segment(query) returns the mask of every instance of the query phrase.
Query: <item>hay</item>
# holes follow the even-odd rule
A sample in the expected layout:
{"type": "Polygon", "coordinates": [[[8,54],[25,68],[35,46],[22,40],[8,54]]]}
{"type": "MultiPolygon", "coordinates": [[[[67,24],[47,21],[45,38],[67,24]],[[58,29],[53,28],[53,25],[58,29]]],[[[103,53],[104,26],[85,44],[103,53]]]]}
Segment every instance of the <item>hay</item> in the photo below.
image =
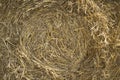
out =
{"type": "Polygon", "coordinates": [[[110,2],[107,0],[49,0],[0,0],[0,66],[0,79],[3,80],[119,80],[120,78],[120,21],[120,0],[114,0],[110,2]]]}

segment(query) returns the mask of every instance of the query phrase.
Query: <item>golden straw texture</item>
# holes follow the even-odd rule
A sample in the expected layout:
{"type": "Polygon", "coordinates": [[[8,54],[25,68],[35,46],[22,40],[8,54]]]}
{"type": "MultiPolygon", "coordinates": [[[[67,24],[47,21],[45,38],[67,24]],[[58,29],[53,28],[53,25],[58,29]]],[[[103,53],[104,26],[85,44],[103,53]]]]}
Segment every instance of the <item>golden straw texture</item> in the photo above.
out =
{"type": "Polygon", "coordinates": [[[120,0],[0,0],[0,80],[120,80],[120,0]]]}

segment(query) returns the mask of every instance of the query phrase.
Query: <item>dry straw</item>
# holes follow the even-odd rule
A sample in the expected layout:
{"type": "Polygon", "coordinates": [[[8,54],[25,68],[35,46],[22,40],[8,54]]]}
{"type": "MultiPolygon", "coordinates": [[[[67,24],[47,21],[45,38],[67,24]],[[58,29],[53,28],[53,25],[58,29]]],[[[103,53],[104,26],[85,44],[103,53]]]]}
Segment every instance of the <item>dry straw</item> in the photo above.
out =
{"type": "Polygon", "coordinates": [[[0,80],[119,80],[120,78],[120,1],[118,0],[60,0],[0,0],[0,66],[0,80]]]}

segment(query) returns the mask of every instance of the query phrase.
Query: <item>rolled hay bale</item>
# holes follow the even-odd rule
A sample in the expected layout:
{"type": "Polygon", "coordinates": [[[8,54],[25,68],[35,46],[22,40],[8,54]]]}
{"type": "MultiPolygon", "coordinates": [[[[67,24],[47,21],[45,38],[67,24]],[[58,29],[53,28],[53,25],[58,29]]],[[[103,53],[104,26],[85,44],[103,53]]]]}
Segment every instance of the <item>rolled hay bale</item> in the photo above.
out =
{"type": "Polygon", "coordinates": [[[1,11],[0,16],[1,17],[0,22],[0,61],[1,65],[0,70],[1,72],[0,79],[7,80],[105,80],[115,80],[113,79],[119,80],[120,72],[119,66],[120,66],[119,60],[120,56],[120,27],[116,22],[120,20],[119,18],[112,17],[118,15],[119,11],[115,10],[119,3],[115,1],[111,4],[102,0],[62,0],[5,0],[1,0],[0,3],[1,3],[0,10],[1,11]]]}

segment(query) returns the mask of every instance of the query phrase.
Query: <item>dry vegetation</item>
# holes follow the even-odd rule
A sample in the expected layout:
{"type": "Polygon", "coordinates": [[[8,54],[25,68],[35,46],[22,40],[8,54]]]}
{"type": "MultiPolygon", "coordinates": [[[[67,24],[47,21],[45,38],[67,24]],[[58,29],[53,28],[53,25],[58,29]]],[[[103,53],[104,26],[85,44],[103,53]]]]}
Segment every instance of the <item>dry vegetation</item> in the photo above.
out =
{"type": "Polygon", "coordinates": [[[120,0],[0,0],[0,80],[120,80],[120,0]]]}

